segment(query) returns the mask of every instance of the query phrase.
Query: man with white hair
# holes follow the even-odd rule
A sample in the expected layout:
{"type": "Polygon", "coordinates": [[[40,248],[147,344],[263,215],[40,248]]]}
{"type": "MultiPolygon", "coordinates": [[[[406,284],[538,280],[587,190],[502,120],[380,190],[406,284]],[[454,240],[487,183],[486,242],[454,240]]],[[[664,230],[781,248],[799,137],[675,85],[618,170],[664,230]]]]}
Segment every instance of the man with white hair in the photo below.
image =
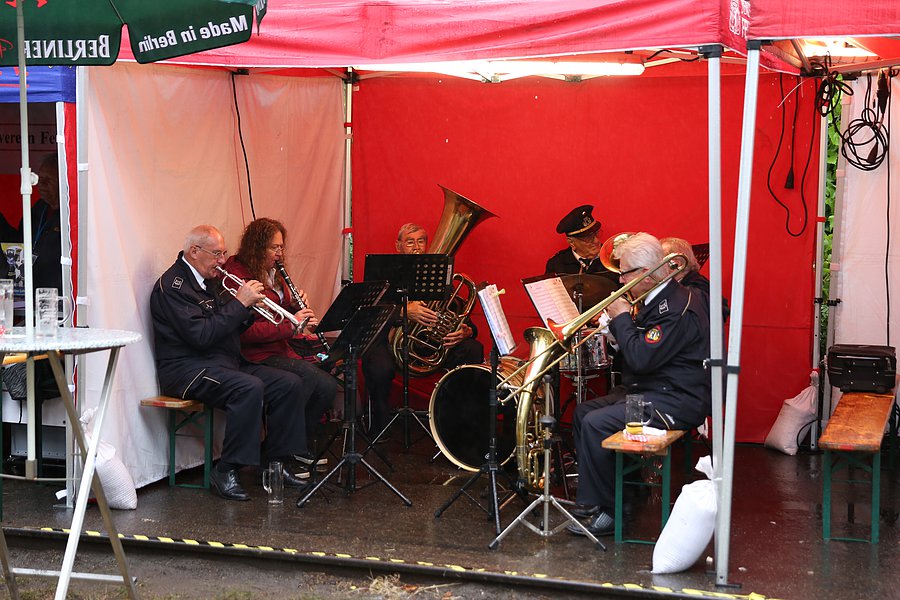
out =
{"type": "MultiPolygon", "coordinates": [[[[709,316],[700,292],[683,286],[673,278],[660,285],[669,266],[662,264],[664,254],[659,241],[647,233],[637,233],[620,244],[615,251],[620,265],[620,281],[624,285],[639,277],[639,282],[630,289],[633,297],[646,295],[636,315],[632,320],[630,303],[620,297],[608,307],[610,331],[617,341],[623,362],[622,385],[616,387],[606,396],[580,404],[575,410],[573,428],[579,474],[578,507],[572,511],[574,515],[592,518],[587,528],[595,535],[610,535],[614,529],[615,452],[602,448],[601,441],[625,427],[625,395],[631,393],[643,394],[644,400],[652,402],[653,413],[650,426],[663,429],[691,429],[701,424],[711,412],[710,379],[703,363],[709,356],[709,316]]],[[[583,532],[572,524],[568,529],[577,535],[583,532]]]]}
{"type": "Polygon", "coordinates": [[[175,262],[158,280],[151,294],[150,306],[153,323],[156,365],[161,391],[166,395],[197,400],[225,412],[225,433],[221,457],[210,473],[214,491],[226,499],[244,501],[251,499],[238,480],[240,467],[260,464],[260,431],[266,422],[266,459],[282,461],[285,486],[302,488],[306,483],[292,474],[301,468],[291,463],[292,456],[306,453],[304,427],[305,402],[297,402],[302,397],[303,381],[297,374],[245,360],[241,354],[240,333],[251,325],[255,317],[254,306],[265,297],[263,284],[255,280],[246,281],[232,294],[224,288],[218,270],[226,261],[227,252],[223,235],[212,225],[199,225],[190,231],[175,262]]]}

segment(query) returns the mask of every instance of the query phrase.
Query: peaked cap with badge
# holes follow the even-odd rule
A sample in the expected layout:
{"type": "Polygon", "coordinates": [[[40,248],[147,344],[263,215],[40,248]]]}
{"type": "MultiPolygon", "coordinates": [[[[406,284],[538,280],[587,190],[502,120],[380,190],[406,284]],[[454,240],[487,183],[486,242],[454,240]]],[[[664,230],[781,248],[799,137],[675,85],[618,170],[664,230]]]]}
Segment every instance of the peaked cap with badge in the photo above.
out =
{"type": "Polygon", "coordinates": [[[556,229],[557,233],[564,234],[570,237],[579,237],[599,230],[601,223],[593,218],[592,212],[595,206],[591,205],[582,205],[574,209],[562,218],[556,229]]]}

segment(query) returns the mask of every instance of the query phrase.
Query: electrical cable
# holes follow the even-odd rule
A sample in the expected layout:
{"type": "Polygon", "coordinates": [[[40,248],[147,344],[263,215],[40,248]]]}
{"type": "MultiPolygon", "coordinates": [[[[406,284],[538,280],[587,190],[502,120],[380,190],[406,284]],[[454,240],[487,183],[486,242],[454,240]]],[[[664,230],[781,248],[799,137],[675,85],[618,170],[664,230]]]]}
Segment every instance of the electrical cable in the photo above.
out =
{"type": "Polygon", "coordinates": [[[878,168],[884,162],[889,145],[888,132],[883,123],[884,115],[889,94],[884,73],[880,73],[879,78],[879,90],[878,94],[883,100],[872,102],[872,74],[866,74],[867,82],[864,105],[859,117],[850,121],[845,131],[840,134],[842,142],[841,152],[849,164],[863,171],[872,171],[878,168]]]}
{"type": "Polygon", "coordinates": [[[254,203],[253,201],[251,179],[247,152],[243,137],[241,120],[241,116],[236,93],[235,77],[236,73],[232,71],[231,78],[233,97],[233,101],[237,122],[237,128],[242,152],[244,160],[245,170],[247,180],[248,196],[252,219],[256,220],[254,203]]]}
{"type": "MultiPolygon", "coordinates": [[[[771,163],[768,169],[766,181],[767,188],[770,194],[777,204],[783,208],[785,212],[785,231],[792,237],[800,237],[806,230],[808,223],[808,209],[803,191],[801,181],[801,203],[803,210],[802,224],[799,231],[795,232],[791,230],[791,210],[778,196],[772,186],[772,174],[783,144],[785,131],[785,122],[786,108],[784,104],[785,99],[783,81],[783,74],[779,74],[779,88],[782,99],[781,108],[781,127],[777,146],[771,163]]],[[[795,115],[794,128],[796,129],[796,108],[799,103],[799,93],[795,100],[795,115]]],[[[804,170],[803,180],[805,180],[806,173],[809,163],[809,156],[807,159],[807,166],[804,170]]],[[[792,184],[793,176],[793,167],[792,165],[789,175],[792,184]]],[[[811,153],[812,140],[810,143],[810,157],[811,153]]],[[[786,182],[785,187],[789,187],[786,182]]]]}
{"type": "MultiPolygon", "coordinates": [[[[884,267],[885,271],[886,317],[886,345],[891,346],[891,304],[889,258],[891,254],[890,248],[891,236],[891,179],[890,156],[890,145],[885,147],[885,154],[888,160],[888,164],[886,185],[887,189],[886,206],[886,231],[884,267]]],[[[891,117],[892,97],[890,93],[891,81],[900,71],[900,70],[893,68],[881,73],[880,78],[884,77],[885,85],[879,88],[878,100],[880,104],[885,104],[884,109],[887,113],[887,133],[889,137],[891,130],[891,117]],[[885,90],[884,95],[881,90],[885,90]]]]}

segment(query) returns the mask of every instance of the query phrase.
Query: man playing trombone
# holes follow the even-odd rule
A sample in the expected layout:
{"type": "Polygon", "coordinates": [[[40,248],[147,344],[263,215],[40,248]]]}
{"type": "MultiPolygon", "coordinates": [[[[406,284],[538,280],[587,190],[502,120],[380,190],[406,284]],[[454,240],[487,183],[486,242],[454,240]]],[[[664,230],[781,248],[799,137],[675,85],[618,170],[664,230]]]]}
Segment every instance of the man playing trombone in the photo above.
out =
{"type": "MultiPolygon", "coordinates": [[[[644,400],[652,403],[652,416],[649,426],[662,429],[691,429],[700,425],[711,412],[710,380],[702,362],[709,357],[709,315],[699,291],[683,287],[675,278],[658,239],[646,233],[637,233],[620,243],[615,252],[620,268],[619,278],[624,286],[640,278],[630,289],[632,298],[642,298],[636,316],[632,319],[630,301],[620,297],[608,305],[609,331],[616,339],[623,362],[622,384],[603,397],[583,403],[576,408],[573,421],[573,432],[577,455],[579,482],[577,498],[580,506],[572,511],[574,515],[592,518],[587,528],[595,535],[610,535],[614,528],[614,496],[615,462],[614,452],[602,448],[601,442],[625,426],[625,394],[643,394],[644,400]]],[[[574,533],[583,533],[573,524],[568,528],[574,533]]]]}
{"type": "Polygon", "coordinates": [[[251,499],[238,480],[239,467],[260,464],[260,432],[265,415],[267,459],[283,461],[285,484],[299,487],[305,483],[293,476],[294,469],[288,466],[293,455],[305,452],[304,404],[295,400],[301,395],[303,381],[295,374],[268,366],[248,362],[241,354],[239,334],[253,323],[258,303],[265,299],[264,286],[257,280],[241,281],[238,287],[226,287],[218,276],[227,254],[224,238],[216,228],[209,225],[199,225],[190,231],[176,261],[157,281],[149,299],[154,331],[155,356],[161,392],[170,396],[199,400],[211,407],[223,409],[226,415],[225,434],[221,456],[211,475],[214,491],[224,498],[234,500],[251,499]]]}

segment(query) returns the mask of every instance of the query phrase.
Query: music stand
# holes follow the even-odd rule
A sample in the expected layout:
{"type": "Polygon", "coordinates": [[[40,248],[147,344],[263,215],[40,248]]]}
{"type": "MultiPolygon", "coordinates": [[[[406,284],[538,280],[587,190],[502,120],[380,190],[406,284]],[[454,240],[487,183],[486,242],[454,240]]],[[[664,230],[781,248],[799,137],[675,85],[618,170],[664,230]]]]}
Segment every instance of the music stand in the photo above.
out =
{"type": "Polygon", "coordinates": [[[453,273],[453,257],[445,254],[371,254],[366,256],[365,269],[365,279],[387,280],[391,286],[385,297],[386,302],[400,303],[402,311],[403,358],[402,367],[403,403],[384,428],[375,436],[373,443],[377,442],[393,425],[399,419],[403,419],[404,445],[407,450],[410,446],[409,418],[414,419],[426,434],[433,439],[430,429],[409,406],[409,325],[406,305],[411,301],[448,300],[453,273]]]}
{"type": "MultiPolygon", "coordinates": [[[[334,467],[310,490],[299,498],[296,504],[298,508],[303,506],[331,477],[340,472],[344,465],[348,467],[345,489],[348,494],[356,491],[356,466],[362,464],[371,475],[386,486],[400,498],[408,507],[413,503],[398,490],[383,476],[367,462],[356,448],[356,436],[361,434],[357,429],[356,419],[357,369],[358,361],[381,331],[393,313],[393,306],[387,305],[359,307],[343,329],[327,359],[328,363],[343,360],[345,382],[344,403],[344,420],[343,427],[346,431],[342,457],[334,467]]],[[[381,288],[386,288],[386,283],[380,282],[381,288]]]]}
{"type": "Polygon", "coordinates": [[[489,446],[485,461],[478,470],[451,497],[448,501],[435,512],[435,518],[439,518],[458,498],[464,495],[494,520],[496,533],[501,534],[501,528],[499,512],[500,504],[497,492],[497,473],[506,477],[510,489],[516,490],[516,482],[502,469],[497,459],[497,429],[498,395],[497,390],[499,357],[501,353],[508,354],[516,347],[498,299],[499,293],[494,285],[488,286],[483,283],[478,286],[478,294],[491,332],[492,344],[490,359],[492,377],[488,391],[489,413],[489,446]],[[485,473],[489,478],[489,506],[485,507],[467,491],[485,473]]]}
{"type": "MultiPolygon", "coordinates": [[[[360,283],[352,283],[344,286],[317,326],[317,332],[327,332],[343,330],[360,308],[378,304],[387,292],[389,285],[387,281],[368,281],[360,283]]],[[[339,361],[345,358],[346,348],[332,348],[328,353],[316,355],[320,362],[316,365],[328,373],[339,361]]],[[[315,457],[317,462],[328,450],[340,433],[347,433],[346,419],[343,426],[336,430],[323,445],[321,450],[315,457]]],[[[376,449],[376,453],[392,472],[394,467],[381,452],[376,449]]],[[[369,440],[364,434],[360,433],[368,443],[369,440]]],[[[342,384],[346,392],[346,380],[342,384]]]]}

